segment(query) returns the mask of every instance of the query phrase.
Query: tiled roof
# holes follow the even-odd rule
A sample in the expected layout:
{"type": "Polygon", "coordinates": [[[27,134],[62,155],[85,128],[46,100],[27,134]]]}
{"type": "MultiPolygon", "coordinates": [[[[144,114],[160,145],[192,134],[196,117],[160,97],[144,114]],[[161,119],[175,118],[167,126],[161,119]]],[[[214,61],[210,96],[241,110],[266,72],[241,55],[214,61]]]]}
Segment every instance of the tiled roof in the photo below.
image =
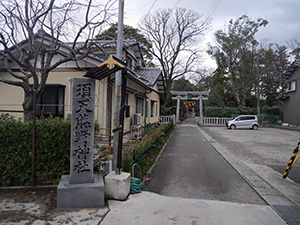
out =
{"type": "Polygon", "coordinates": [[[129,76],[145,85],[149,88],[151,88],[151,86],[148,80],[146,79],[140,74],[135,71],[128,69],[128,72],[129,76]]]}
{"type": "Polygon", "coordinates": [[[161,74],[161,70],[158,68],[140,68],[140,69],[136,71],[136,73],[146,80],[148,81],[150,86],[154,86],[156,82],[161,74]]]}
{"type": "MultiPolygon", "coordinates": [[[[118,41],[113,39],[111,40],[99,40],[95,39],[91,41],[97,44],[104,48],[116,48],[117,42],[118,41]]],[[[127,39],[123,40],[123,47],[128,48],[126,47],[130,47],[134,45],[138,45],[138,42],[134,39],[127,39]]],[[[81,45],[85,43],[83,42],[77,42],[77,45],[81,45]]],[[[64,43],[68,45],[73,45],[73,43],[64,43]]]]}
{"type": "Polygon", "coordinates": [[[158,80],[161,73],[160,69],[154,68],[144,68],[137,70],[139,71],[134,71],[127,67],[125,63],[114,56],[110,55],[112,56],[103,63],[94,68],[93,68],[84,75],[85,77],[89,77],[95,79],[101,79],[105,78],[108,74],[114,73],[122,68],[127,70],[127,76],[139,84],[150,90],[158,91],[161,93],[164,93],[164,90],[160,88],[159,90],[155,87],[154,86],[155,84],[158,80]],[[113,67],[109,68],[108,69],[107,65],[111,65],[113,67]]]}
{"type": "Polygon", "coordinates": [[[286,71],[283,75],[285,78],[288,78],[297,67],[300,67],[300,60],[298,59],[294,61],[286,71]]]}

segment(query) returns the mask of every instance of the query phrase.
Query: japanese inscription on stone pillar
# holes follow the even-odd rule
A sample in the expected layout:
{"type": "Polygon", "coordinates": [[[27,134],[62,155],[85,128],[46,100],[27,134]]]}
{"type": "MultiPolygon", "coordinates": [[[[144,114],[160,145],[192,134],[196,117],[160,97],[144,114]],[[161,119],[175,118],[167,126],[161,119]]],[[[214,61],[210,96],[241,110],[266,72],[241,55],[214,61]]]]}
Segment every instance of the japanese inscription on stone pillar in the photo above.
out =
{"type": "Polygon", "coordinates": [[[93,153],[94,139],[94,117],[95,95],[95,80],[91,79],[83,78],[72,78],[73,93],[72,104],[71,129],[71,153],[70,158],[71,162],[70,167],[70,183],[74,184],[83,183],[93,183],[93,159],[94,151],[93,153]]]}

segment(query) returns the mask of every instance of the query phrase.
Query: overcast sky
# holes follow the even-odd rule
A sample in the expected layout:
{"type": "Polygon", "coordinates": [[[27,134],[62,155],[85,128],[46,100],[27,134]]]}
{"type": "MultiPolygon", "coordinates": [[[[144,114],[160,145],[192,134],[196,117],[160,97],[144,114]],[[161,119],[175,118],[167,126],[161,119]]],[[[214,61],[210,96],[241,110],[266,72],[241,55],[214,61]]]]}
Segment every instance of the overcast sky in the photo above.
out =
{"type": "Polygon", "coordinates": [[[203,39],[204,42],[213,42],[213,35],[216,30],[220,29],[224,29],[226,23],[231,19],[235,19],[244,14],[248,15],[253,19],[261,18],[266,19],[269,23],[266,27],[262,27],[257,34],[257,40],[260,41],[266,40],[266,41],[283,45],[287,45],[287,41],[294,38],[300,38],[300,0],[254,0],[250,1],[242,0],[211,0],[213,1],[203,0],[124,0],[125,6],[124,24],[136,27],[138,20],[149,12],[153,12],[158,9],[165,8],[181,7],[196,11],[200,14],[203,14],[203,18],[209,16],[212,20],[212,26],[203,39]]]}

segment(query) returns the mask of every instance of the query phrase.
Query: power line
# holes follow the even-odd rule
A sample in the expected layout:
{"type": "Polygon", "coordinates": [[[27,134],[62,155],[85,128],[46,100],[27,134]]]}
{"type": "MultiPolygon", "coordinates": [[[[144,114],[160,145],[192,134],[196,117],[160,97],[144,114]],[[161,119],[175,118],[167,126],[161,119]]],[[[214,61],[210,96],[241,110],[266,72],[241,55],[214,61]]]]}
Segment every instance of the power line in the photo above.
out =
{"type": "MultiPolygon", "coordinates": [[[[147,16],[150,12],[154,6],[156,4],[157,0],[154,0],[153,4],[152,5],[148,11],[146,15],[147,16]]],[[[180,1],[181,0],[178,0],[174,5],[171,10],[172,10],[177,6],[180,1]]]]}
{"type": "Polygon", "coordinates": [[[218,6],[220,4],[221,0],[216,0],[211,8],[208,12],[208,15],[206,19],[207,21],[218,6]]]}
{"type": "Polygon", "coordinates": [[[155,0],[149,10],[147,14],[145,15],[148,15],[154,6],[157,1],[158,0],[155,0]]]}
{"type": "Polygon", "coordinates": [[[178,0],[173,7],[172,10],[175,8],[180,1],[181,0],[178,0]]]}

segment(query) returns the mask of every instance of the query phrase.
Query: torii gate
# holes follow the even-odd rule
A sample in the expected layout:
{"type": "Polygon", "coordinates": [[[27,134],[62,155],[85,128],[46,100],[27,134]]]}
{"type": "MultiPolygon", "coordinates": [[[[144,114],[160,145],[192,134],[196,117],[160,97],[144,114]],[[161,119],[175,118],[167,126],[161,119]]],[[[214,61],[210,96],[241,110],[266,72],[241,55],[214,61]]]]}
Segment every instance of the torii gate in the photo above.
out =
{"type": "Polygon", "coordinates": [[[204,120],[203,119],[203,104],[202,100],[208,100],[208,97],[205,97],[209,95],[209,91],[201,91],[203,92],[197,91],[171,91],[171,94],[177,97],[172,97],[173,100],[177,100],[176,115],[176,122],[179,122],[180,104],[180,100],[186,100],[195,101],[199,101],[199,107],[200,117],[200,121],[204,120]]]}

